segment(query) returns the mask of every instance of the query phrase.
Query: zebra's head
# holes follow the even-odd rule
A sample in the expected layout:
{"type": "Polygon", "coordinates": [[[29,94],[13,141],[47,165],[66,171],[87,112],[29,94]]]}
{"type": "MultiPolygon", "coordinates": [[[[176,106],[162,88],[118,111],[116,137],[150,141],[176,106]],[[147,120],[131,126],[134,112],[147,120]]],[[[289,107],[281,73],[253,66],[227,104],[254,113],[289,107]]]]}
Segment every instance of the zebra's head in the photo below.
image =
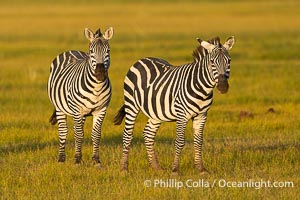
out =
{"type": "Polygon", "coordinates": [[[95,76],[98,81],[105,81],[108,76],[108,69],[110,65],[110,47],[108,42],[113,36],[114,32],[112,27],[111,27],[106,30],[104,34],[101,33],[100,29],[96,30],[95,35],[90,29],[86,28],[85,27],[84,33],[86,37],[90,42],[89,49],[89,54],[91,63],[91,67],[92,67],[95,73],[95,76]]]}
{"type": "Polygon", "coordinates": [[[213,40],[212,41],[212,42],[201,41],[201,40],[197,38],[198,41],[202,47],[208,51],[208,55],[209,61],[208,65],[211,67],[212,73],[213,78],[217,85],[217,89],[218,89],[220,93],[227,93],[229,86],[228,81],[230,73],[230,64],[231,58],[229,52],[229,51],[233,46],[235,42],[235,40],[234,36],[230,36],[223,45],[220,43],[220,39],[218,37],[213,40]]]}

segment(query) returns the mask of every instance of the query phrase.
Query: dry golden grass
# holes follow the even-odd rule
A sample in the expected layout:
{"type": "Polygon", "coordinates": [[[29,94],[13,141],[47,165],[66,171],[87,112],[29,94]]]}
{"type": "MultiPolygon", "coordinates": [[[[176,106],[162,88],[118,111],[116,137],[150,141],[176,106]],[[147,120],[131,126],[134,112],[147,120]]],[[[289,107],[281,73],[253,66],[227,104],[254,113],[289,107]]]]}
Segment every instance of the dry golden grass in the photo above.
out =
{"type": "Polygon", "coordinates": [[[299,119],[300,99],[300,70],[299,50],[300,40],[299,11],[300,6],[298,1],[279,1],[207,2],[150,2],[142,3],[136,2],[126,3],[119,1],[100,3],[96,1],[75,3],[68,0],[60,1],[34,1],[30,3],[19,0],[1,3],[0,10],[0,154],[0,199],[142,199],[181,199],[190,198],[217,199],[295,199],[299,197],[300,133],[299,119]],[[206,176],[201,176],[193,169],[193,149],[191,124],[189,124],[186,134],[187,141],[181,159],[181,177],[170,177],[170,171],[174,153],[175,123],[164,123],[158,132],[156,147],[161,164],[167,170],[160,172],[156,172],[149,168],[141,132],[147,120],[142,114],[138,119],[135,128],[135,136],[130,157],[130,173],[124,175],[119,170],[122,147],[122,126],[113,126],[112,119],[122,103],[123,96],[122,89],[124,76],[131,65],[138,59],[146,56],[161,57],[174,64],[182,64],[192,61],[192,51],[197,46],[196,37],[207,39],[220,35],[222,42],[230,35],[235,35],[238,40],[231,53],[232,59],[230,85],[230,92],[225,95],[215,94],[214,104],[209,112],[204,135],[204,160],[211,173],[206,176]],[[84,163],[80,166],[73,165],[74,145],[71,119],[67,148],[67,162],[59,165],[56,161],[58,149],[57,127],[52,127],[47,121],[53,109],[47,96],[46,87],[51,60],[60,52],[72,49],[87,51],[88,43],[83,35],[83,28],[88,27],[94,30],[99,27],[103,30],[110,26],[115,27],[115,35],[111,42],[111,67],[109,73],[113,86],[113,97],[103,127],[101,155],[103,166],[101,170],[94,169],[91,160],[91,119],[87,119],[85,141],[83,147],[84,163]],[[178,190],[173,187],[145,187],[144,180],[150,180],[151,184],[160,179],[186,182],[190,179],[197,181],[202,179],[211,183],[215,180],[240,181],[292,181],[295,187],[283,188],[220,188],[185,187],[178,190]],[[251,112],[254,117],[240,117],[240,111],[251,112]],[[267,113],[268,108],[273,108],[275,113],[267,113]]]}

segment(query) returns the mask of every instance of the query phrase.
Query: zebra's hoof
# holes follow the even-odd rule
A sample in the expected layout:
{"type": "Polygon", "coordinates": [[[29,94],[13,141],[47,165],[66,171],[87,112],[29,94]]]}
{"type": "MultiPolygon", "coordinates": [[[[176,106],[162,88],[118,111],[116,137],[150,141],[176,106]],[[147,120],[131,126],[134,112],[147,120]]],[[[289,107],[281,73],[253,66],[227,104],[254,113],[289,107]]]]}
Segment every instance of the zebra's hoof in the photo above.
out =
{"type": "Polygon", "coordinates": [[[77,160],[76,158],[74,164],[78,165],[83,164],[83,162],[80,158],[80,161],[79,159],[77,160]]]}
{"type": "Polygon", "coordinates": [[[120,167],[121,171],[128,171],[128,161],[126,160],[125,162],[124,159],[122,159],[121,162],[121,169],[120,167]]]}
{"type": "Polygon", "coordinates": [[[207,171],[204,171],[200,172],[200,175],[204,176],[205,175],[209,175],[209,172],[207,171]]]}
{"type": "Polygon", "coordinates": [[[97,169],[101,169],[102,167],[100,163],[101,162],[94,164],[94,167],[97,169]]]}
{"type": "Polygon", "coordinates": [[[157,171],[161,171],[166,170],[164,169],[159,165],[152,165],[152,168],[157,171]]]}
{"type": "Polygon", "coordinates": [[[65,162],[66,158],[66,156],[64,155],[59,155],[58,160],[58,162],[62,163],[60,162],[65,162]]]}
{"type": "Polygon", "coordinates": [[[178,165],[176,166],[175,164],[172,168],[172,171],[171,175],[174,176],[179,176],[179,169],[178,165]]]}
{"type": "Polygon", "coordinates": [[[123,163],[125,164],[121,164],[120,170],[124,172],[128,172],[128,163],[123,163]]]}
{"type": "Polygon", "coordinates": [[[80,154],[76,154],[75,157],[75,164],[81,164],[82,160],[81,157],[82,159],[82,155],[80,154]]]}
{"type": "Polygon", "coordinates": [[[171,176],[178,177],[179,176],[179,172],[177,171],[172,171],[171,176]]]}
{"type": "Polygon", "coordinates": [[[128,167],[126,166],[122,166],[120,169],[121,171],[128,172],[128,167]]]}
{"type": "Polygon", "coordinates": [[[100,160],[99,156],[93,156],[92,159],[94,163],[94,165],[100,164],[100,160]]]}
{"type": "Polygon", "coordinates": [[[203,167],[199,169],[200,176],[201,175],[208,175],[209,174],[208,170],[203,167]]]}

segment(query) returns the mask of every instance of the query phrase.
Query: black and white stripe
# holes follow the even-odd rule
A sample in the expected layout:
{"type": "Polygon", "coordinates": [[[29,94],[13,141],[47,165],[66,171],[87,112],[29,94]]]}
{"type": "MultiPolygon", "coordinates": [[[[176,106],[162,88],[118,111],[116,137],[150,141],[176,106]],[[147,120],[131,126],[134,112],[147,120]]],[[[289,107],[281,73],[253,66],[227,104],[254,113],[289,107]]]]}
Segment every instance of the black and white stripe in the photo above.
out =
{"type": "Polygon", "coordinates": [[[200,45],[194,52],[194,62],[175,67],[164,60],[150,57],[139,60],[130,68],[125,78],[124,89],[124,103],[114,120],[115,124],[120,124],[125,116],[125,126],[123,136],[123,154],[121,164],[121,170],[128,170],[128,158],[129,150],[133,136],[133,130],[136,118],[140,110],[149,118],[143,133],[145,141],[149,162],[154,168],[160,169],[153,146],[156,133],[160,126],[161,122],[177,121],[175,147],[176,153],[172,169],[173,173],[178,174],[179,168],[179,159],[181,151],[185,143],[185,130],[189,119],[193,120],[194,141],[195,153],[195,163],[197,168],[202,172],[206,171],[202,163],[202,152],[203,130],[206,119],[207,113],[213,101],[213,88],[217,85],[218,90],[222,93],[226,93],[228,89],[228,82],[230,67],[230,57],[228,51],[233,46],[235,39],[231,37],[222,45],[218,37],[207,42],[198,39],[200,45]]]}
{"type": "Polygon", "coordinates": [[[58,123],[59,139],[60,148],[58,162],[65,162],[65,146],[68,129],[67,128],[67,115],[73,117],[74,123],[75,149],[75,162],[80,163],[82,155],[81,148],[84,134],[83,127],[86,116],[93,115],[93,121],[92,137],[93,145],[93,159],[96,165],[100,163],[99,154],[99,146],[101,135],[101,126],[106,113],[107,108],[111,98],[111,86],[108,74],[108,70],[110,63],[110,49],[108,41],[113,35],[113,28],[109,28],[103,35],[98,28],[95,34],[90,29],[85,29],[84,33],[86,37],[90,42],[89,49],[89,53],[78,51],[69,51],[62,53],[55,58],[51,64],[50,71],[50,76],[48,82],[48,95],[55,108],[54,112],[50,119],[51,125],[58,123]]]}

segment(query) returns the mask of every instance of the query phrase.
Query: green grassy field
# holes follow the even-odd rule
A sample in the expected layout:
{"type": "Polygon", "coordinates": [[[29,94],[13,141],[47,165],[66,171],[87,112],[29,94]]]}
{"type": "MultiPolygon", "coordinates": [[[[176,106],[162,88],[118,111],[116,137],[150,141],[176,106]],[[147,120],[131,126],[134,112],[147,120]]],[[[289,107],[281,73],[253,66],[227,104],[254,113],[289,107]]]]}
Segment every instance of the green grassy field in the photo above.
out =
{"type": "Polygon", "coordinates": [[[120,0],[99,2],[95,1],[80,1],[76,4],[69,0],[57,1],[31,1],[14,0],[0,3],[0,191],[0,199],[191,199],[299,199],[300,151],[300,59],[299,55],[300,37],[300,2],[295,0],[285,1],[213,1],[174,1],[134,1],[125,3],[120,0]],[[192,131],[191,122],[186,130],[186,144],[181,157],[181,177],[172,177],[170,172],[174,154],[175,123],[164,123],[157,134],[155,146],[160,163],[167,170],[156,172],[148,166],[146,152],[141,133],[146,122],[146,117],[141,114],[136,122],[134,138],[129,160],[130,172],[126,174],[120,172],[119,167],[122,149],[122,136],[123,126],[114,126],[112,120],[123,100],[123,80],[128,69],[138,59],[146,56],[161,57],[176,65],[192,61],[192,53],[197,44],[195,38],[209,39],[218,35],[223,43],[228,36],[234,35],[237,40],[231,52],[232,61],[229,93],[225,95],[215,93],[213,106],[209,112],[204,132],[204,161],[211,174],[200,176],[194,168],[192,131]],[[62,164],[57,162],[58,148],[57,126],[52,126],[48,123],[53,107],[48,99],[46,87],[51,60],[58,54],[64,51],[73,49],[87,51],[88,43],[83,34],[83,28],[88,27],[94,30],[100,27],[103,31],[110,26],[114,26],[115,34],[111,42],[111,65],[109,74],[113,87],[113,97],[104,122],[101,143],[102,170],[94,168],[91,161],[92,147],[90,136],[92,118],[88,118],[85,127],[85,139],[83,147],[83,165],[74,165],[74,142],[71,118],[67,146],[67,161],[62,164]],[[234,182],[255,182],[251,187],[231,187],[234,182]],[[251,113],[253,117],[240,117],[240,111],[251,113]],[[293,187],[279,187],[285,182],[293,183],[293,187]],[[267,181],[271,182],[273,187],[264,185],[267,181]],[[271,108],[276,112],[266,112],[271,108]]]}

